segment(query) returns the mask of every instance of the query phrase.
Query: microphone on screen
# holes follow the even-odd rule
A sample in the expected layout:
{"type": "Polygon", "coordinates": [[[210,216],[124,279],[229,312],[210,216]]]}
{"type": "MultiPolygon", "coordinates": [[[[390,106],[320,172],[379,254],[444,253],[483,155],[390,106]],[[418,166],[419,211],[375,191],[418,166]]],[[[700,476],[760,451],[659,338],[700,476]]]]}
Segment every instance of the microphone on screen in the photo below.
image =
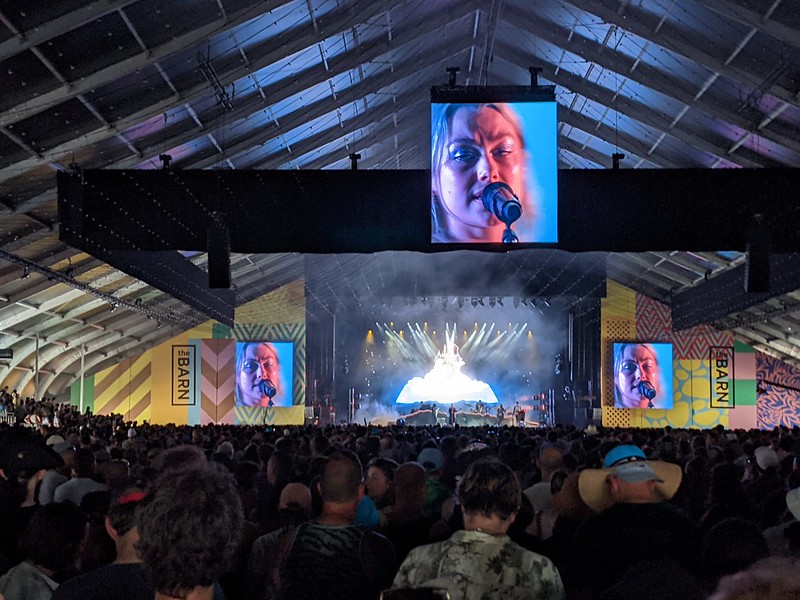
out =
{"type": "Polygon", "coordinates": [[[273,398],[276,394],[277,390],[274,384],[268,379],[263,379],[259,384],[259,389],[263,395],[269,398],[273,398]]]}
{"type": "Polygon", "coordinates": [[[503,223],[509,226],[520,218],[522,214],[522,205],[510,186],[503,182],[496,182],[488,185],[484,188],[481,196],[484,207],[493,214],[503,223]]]}
{"type": "Polygon", "coordinates": [[[649,400],[653,400],[656,396],[657,392],[654,386],[648,381],[642,381],[638,386],[638,390],[641,395],[649,400]]]}

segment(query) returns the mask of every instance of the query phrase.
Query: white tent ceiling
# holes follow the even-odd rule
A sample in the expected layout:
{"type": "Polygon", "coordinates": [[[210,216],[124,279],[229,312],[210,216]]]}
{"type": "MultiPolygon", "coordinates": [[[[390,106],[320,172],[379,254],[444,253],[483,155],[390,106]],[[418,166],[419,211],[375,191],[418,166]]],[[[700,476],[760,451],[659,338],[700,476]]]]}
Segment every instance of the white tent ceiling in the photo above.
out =
{"type": "MultiPolygon", "coordinates": [[[[0,313],[1,346],[14,348],[14,359],[0,366],[0,378],[22,387],[35,376],[37,345],[40,386],[48,394],[63,390],[79,374],[81,346],[87,371],[95,371],[165,340],[206,317],[173,298],[58,241],[55,172],[69,167],[158,169],[167,153],[173,169],[349,169],[349,153],[360,153],[360,169],[426,169],[429,87],[447,83],[446,67],[459,67],[459,84],[529,84],[529,67],[542,67],[539,83],[555,85],[559,109],[559,160],[561,169],[610,168],[612,153],[624,153],[621,168],[725,168],[796,167],[800,162],[800,15],[795,0],[501,0],[486,1],[414,0],[5,0],[0,7],[0,313]]],[[[744,256],[723,248],[718,252],[654,252],[607,256],[608,277],[664,301],[742,264],[744,256]]],[[[733,327],[738,339],[779,357],[799,363],[800,290],[728,316],[717,324],[733,327]]],[[[240,304],[302,274],[302,259],[295,255],[234,255],[231,271],[240,304]]],[[[203,254],[190,258],[203,267],[203,254]]]]}

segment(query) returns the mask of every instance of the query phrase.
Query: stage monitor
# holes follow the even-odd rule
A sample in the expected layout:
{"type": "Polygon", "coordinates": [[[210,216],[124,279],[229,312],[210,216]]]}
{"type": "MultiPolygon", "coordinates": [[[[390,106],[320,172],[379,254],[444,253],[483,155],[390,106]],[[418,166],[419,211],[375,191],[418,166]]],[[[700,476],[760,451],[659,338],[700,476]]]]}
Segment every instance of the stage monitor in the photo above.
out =
{"type": "Polygon", "coordinates": [[[614,342],[613,347],[613,355],[614,407],[626,409],[673,409],[673,350],[672,343],[631,341],[633,342],[614,342]]]}
{"type": "Polygon", "coordinates": [[[552,245],[558,242],[557,112],[553,86],[516,87],[436,87],[432,89],[431,120],[431,243],[436,244],[525,244],[552,245]]]}
{"type": "Polygon", "coordinates": [[[236,378],[235,401],[237,406],[286,407],[293,406],[293,366],[294,348],[292,342],[245,341],[236,343],[236,351],[235,374],[236,378]]]}

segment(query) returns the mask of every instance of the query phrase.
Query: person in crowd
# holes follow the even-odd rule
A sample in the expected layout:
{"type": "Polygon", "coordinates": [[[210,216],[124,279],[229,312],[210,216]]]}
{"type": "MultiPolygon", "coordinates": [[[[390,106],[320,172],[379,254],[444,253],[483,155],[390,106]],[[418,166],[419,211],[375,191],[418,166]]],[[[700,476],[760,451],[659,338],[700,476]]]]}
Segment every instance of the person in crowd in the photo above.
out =
{"type": "Polygon", "coordinates": [[[745,494],[762,514],[765,500],[772,494],[776,492],[785,493],[784,482],[778,473],[779,459],[777,452],[771,446],[758,446],[754,452],[754,461],[748,465],[744,490],[745,494]]]}
{"type": "Polygon", "coordinates": [[[339,451],[328,457],[316,486],[322,501],[321,512],[311,521],[262,536],[254,543],[248,566],[249,597],[256,598],[282,597],[288,600],[303,598],[321,600],[347,598],[355,600],[378,599],[381,590],[389,587],[396,568],[395,554],[391,543],[383,536],[355,525],[356,511],[364,491],[361,463],[353,453],[339,451]]]}
{"type": "Polygon", "coordinates": [[[772,557],[760,561],[746,569],[722,579],[714,593],[710,596],[708,600],[783,600],[800,598],[800,578],[798,574],[800,570],[800,558],[772,557]]]}
{"type": "Polygon", "coordinates": [[[620,344],[617,348],[614,360],[614,371],[615,375],[614,386],[614,406],[618,408],[660,408],[667,405],[671,405],[671,399],[665,398],[660,391],[666,389],[660,371],[657,352],[651,344],[634,343],[636,344],[620,344]],[[647,398],[644,391],[648,386],[655,391],[655,397],[647,398]]]}
{"type": "Polygon", "coordinates": [[[68,481],[75,464],[74,460],[75,454],[74,448],[59,435],[52,435],[47,439],[46,444],[59,454],[63,460],[63,464],[54,469],[48,469],[45,474],[40,485],[38,493],[38,502],[43,505],[54,501],[54,497],[55,491],[59,486],[68,481]]]}
{"type": "Polygon", "coordinates": [[[105,519],[105,527],[108,534],[115,544],[116,556],[113,563],[66,581],[53,593],[53,600],[104,600],[110,598],[121,600],[152,600],[154,593],[153,582],[143,565],[136,548],[139,537],[135,522],[135,511],[146,495],[142,488],[130,487],[114,503],[105,519]]]}
{"type": "Polygon", "coordinates": [[[579,473],[578,486],[581,500],[597,514],[581,526],[574,539],[574,545],[564,572],[565,582],[571,598],[597,598],[630,568],[646,560],[673,562],[694,574],[700,563],[700,530],[690,519],[667,502],[675,495],[681,483],[682,473],[680,466],[660,461],[650,461],[639,447],[627,443],[611,449],[604,457],[602,469],[584,469],[579,473]]]}
{"type": "Polygon", "coordinates": [[[276,519],[280,496],[283,489],[290,482],[293,475],[293,457],[288,451],[277,451],[272,453],[267,462],[266,480],[258,490],[258,519],[267,526],[265,531],[271,531],[277,527],[276,519]]]}
{"type": "Polygon", "coordinates": [[[424,468],[418,462],[407,462],[397,468],[394,478],[394,501],[391,511],[387,514],[384,532],[394,546],[398,561],[402,562],[413,548],[429,543],[430,531],[434,523],[434,519],[424,514],[424,504],[427,488],[427,474],[424,468]]]}
{"type": "Polygon", "coordinates": [[[63,578],[74,573],[76,560],[79,548],[84,536],[86,521],[80,509],[70,503],[50,504],[42,507],[33,514],[20,540],[21,551],[24,560],[0,577],[0,593],[13,600],[49,600],[63,578]]]}
{"type": "Polygon", "coordinates": [[[452,600],[479,598],[535,599],[565,599],[564,589],[558,571],[548,558],[526,550],[509,539],[507,533],[521,505],[521,489],[517,478],[509,467],[495,460],[479,460],[468,467],[458,487],[458,494],[464,522],[464,530],[456,531],[448,540],[412,549],[401,565],[393,583],[393,588],[420,587],[444,588],[448,591],[452,600]]]}
{"type": "Polygon", "coordinates": [[[442,475],[444,468],[444,454],[437,447],[427,447],[422,449],[415,460],[424,467],[428,475],[427,484],[427,490],[424,505],[424,510],[426,515],[435,519],[440,519],[442,512],[442,506],[451,496],[451,492],[442,481],[442,475]]]}
{"type": "Polygon", "coordinates": [[[230,567],[239,546],[243,520],[242,508],[233,476],[221,466],[211,463],[202,467],[198,466],[184,470],[176,470],[162,474],[136,512],[136,525],[140,539],[135,546],[153,579],[156,600],[211,600],[214,595],[214,584],[230,567]]]}
{"type": "Polygon", "coordinates": [[[72,470],[72,479],[58,486],[54,493],[54,502],[69,501],[79,507],[84,496],[91,492],[107,490],[107,486],[95,480],[95,460],[94,453],[88,448],[78,448],[75,453],[75,464],[72,470]]]}
{"type": "MultiPolygon", "coordinates": [[[[756,520],[757,516],[756,504],[745,494],[742,482],[742,469],[733,464],[727,463],[716,464],[711,470],[709,481],[710,485],[708,493],[706,509],[699,520],[702,527],[709,529],[723,518],[734,517],[756,520]]],[[[697,487],[701,487],[701,482],[693,482],[697,487]]]]}
{"type": "Polygon", "coordinates": [[[512,227],[522,242],[535,242],[534,230],[539,214],[538,198],[528,166],[528,155],[519,117],[510,105],[499,103],[473,105],[455,104],[444,105],[433,117],[431,150],[432,186],[431,212],[432,216],[432,241],[437,242],[502,242],[506,225],[484,206],[481,194],[489,184],[504,183],[517,198],[522,208],[522,216],[512,227]]]}
{"type": "Polygon", "coordinates": [[[24,558],[19,553],[18,541],[30,520],[39,508],[36,498],[36,491],[47,470],[55,469],[63,465],[63,460],[51,449],[36,441],[34,436],[14,432],[0,437],[0,575],[24,558]]]}
{"type": "Polygon", "coordinates": [[[551,479],[554,473],[564,467],[563,452],[560,448],[554,445],[544,445],[539,451],[536,463],[541,474],[540,481],[527,488],[523,492],[530,502],[533,512],[533,520],[526,530],[528,534],[532,535],[541,540],[546,540],[551,536],[556,517],[555,509],[552,504],[552,494],[551,479]]]}
{"type": "Polygon", "coordinates": [[[791,518],[788,520],[772,527],[768,528],[763,532],[769,548],[770,555],[775,556],[790,556],[796,553],[790,538],[790,531],[800,529],[800,488],[795,488],[786,493],[785,499],[787,510],[791,518]]]}
{"type": "Polygon", "coordinates": [[[236,372],[237,382],[235,394],[236,398],[236,404],[244,406],[281,406],[283,401],[283,393],[278,353],[274,345],[267,342],[248,342],[237,345],[236,356],[236,372]],[[265,393],[270,385],[274,388],[274,394],[271,398],[265,393]]]}
{"type": "Polygon", "coordinates": [[[282,527],[298,525],[307,521],[312,515],[312,496],[310,488],[301,482],[293,482],[286,485],[281,493],[279,503],[279,513],[282,527]]]}
{"type": "Polygon", "coordinates": [[[393,490],[393,478],[398,465],[394,460],[380,457],[375,457],[369,461],[367,466],[366,481],[366,492],[380,512],[392,504],[393,490]]]}
{"type": "Polygon", "coordinates": [[[708,591],[715,589],[721,577],[738,572],[769,556],[769,551],[766,540],[756,524],[751,521],[739,518],[729,518],[721,521],[712,527],[704,537],[702,556],[703,570],[708,591]],[[722,547],[725,551],[721,552],[722,547]]]}

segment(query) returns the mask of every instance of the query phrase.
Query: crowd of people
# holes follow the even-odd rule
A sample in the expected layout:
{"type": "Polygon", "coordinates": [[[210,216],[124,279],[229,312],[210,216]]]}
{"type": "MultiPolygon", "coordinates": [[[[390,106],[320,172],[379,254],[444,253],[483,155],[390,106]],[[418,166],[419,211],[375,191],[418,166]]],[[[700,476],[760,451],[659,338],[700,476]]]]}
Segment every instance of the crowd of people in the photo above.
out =
{"type": "Polygon", "coordinates": [[[508,598],[691,599],[800,598],[800,430],[753,431],[592,428],[586,432],[567,425],[550,428],[346,425],[323,428],[310,426],[160,425],[126,422],[121,415],[99,416],[57,407],[59,424],[0,425],[0,593],[6,600],[94,598],[315,598],[379,599],[383,589],[402,599],[409,590],[445,590],[451,599],[508,598]]]}

